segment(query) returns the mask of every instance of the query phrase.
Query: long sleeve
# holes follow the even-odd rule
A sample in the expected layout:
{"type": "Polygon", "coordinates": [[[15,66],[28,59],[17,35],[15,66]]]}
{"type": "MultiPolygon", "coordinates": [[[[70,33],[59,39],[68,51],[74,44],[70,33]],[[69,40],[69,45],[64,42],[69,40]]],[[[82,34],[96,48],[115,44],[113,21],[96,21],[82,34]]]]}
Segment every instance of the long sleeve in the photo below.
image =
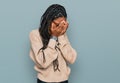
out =
{"type": "Polygon", "coordinates": [[[56,52],[55,47],[56,41],[52,39],[50,39],[48,45],[46,49],[42,50],[40,50],[43,46],[43,44],[41,38],[38,33],[37,34],[34,30],[32,31],[31,31],[29,35],[31,46],[31,48],[34,54],[34,57],[35,61],[34,61],[38,66],[39,64],[39,67],[43,68],[47,68],[57,57],[58,53],[56,52]],[[44,61],[45,58],[45,63],[44,61]]]}
{"type": "Polygon", "coordinates": [[[62,52],[63,56],[67,62],[71,63],[72,65],[75,61],[77,56],[77,53],[74,48],[71,47],[73,46],[71,46],[67,36],[66,33],[65,34],[58,37],[58,40],[60,44],[59,47],[60,45],[60,49],[62,52]]]}

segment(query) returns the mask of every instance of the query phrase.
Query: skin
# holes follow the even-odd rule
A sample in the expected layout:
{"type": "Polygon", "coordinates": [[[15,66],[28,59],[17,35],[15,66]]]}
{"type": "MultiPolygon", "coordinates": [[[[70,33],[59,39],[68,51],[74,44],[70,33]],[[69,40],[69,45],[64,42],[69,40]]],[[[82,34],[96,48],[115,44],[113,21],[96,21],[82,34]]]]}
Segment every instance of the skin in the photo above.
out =
{"type": "Polygon", "coordinates": [[[53,21],[51,25],[50,31],[52,36],[56,36],[57,37],[64,34],[66,31],[68,27],[68,21],[67,23],[66,18],[62,17],[60,17],[54,20],[53,21]]]}

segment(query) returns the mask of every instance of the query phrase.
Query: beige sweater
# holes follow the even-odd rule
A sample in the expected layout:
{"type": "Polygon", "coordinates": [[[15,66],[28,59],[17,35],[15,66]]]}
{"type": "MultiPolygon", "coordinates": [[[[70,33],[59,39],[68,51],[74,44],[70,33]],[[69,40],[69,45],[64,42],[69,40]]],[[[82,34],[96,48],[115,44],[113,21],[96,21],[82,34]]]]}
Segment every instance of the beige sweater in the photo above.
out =
{"type": "Polygon", "coordinates": [[[29,35],[31,47],[30,50],[30,57],[34,62],[35,64],[34,69],[38,72],[37,77],[41,80],[47,82],[58,82],[68,80],[70,72],[70,68],[68,67],[68,63],[72,63],[71,64],[75,62],[77,54],[75,50],[72,48],[68,39],[66,33],[65,34],[58,37],[58,41],[57,43],[54,39],[50,39],[48,45],[46,49],[42,51],[41,49],[39,53],[38,54],[39,49],[43,47],[42,41],[41,39],[41,35],[40,37],[38,29],[34,29],[36,30],[32,30],[29,35]],[[53,66],[53,62],[57,57],[58,59],[59,67],[60,71],[54,71],[53,66]],[[55,46],[56,46],[61,49],[62,55],[58,49],[56,51],[55,46]],[[43,56],[43,51],[45,55],[45,62],[43,62],[44,57],[43,56]],[[57,44],[59,41],[60,45],[57,44]]]}

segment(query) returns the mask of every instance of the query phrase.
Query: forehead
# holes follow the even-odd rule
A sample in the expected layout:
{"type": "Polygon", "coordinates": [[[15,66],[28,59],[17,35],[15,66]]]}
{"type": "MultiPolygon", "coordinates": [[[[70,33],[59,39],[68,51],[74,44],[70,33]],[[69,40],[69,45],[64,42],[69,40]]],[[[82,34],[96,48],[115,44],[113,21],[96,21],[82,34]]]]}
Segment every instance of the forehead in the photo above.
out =
{"type": "Polygon", "coordinates": [[[53,21],[57,23],[59,23],[64,20],[66,20],[66,18],[64,17],[60,17],[54,20],[53,21]]]}

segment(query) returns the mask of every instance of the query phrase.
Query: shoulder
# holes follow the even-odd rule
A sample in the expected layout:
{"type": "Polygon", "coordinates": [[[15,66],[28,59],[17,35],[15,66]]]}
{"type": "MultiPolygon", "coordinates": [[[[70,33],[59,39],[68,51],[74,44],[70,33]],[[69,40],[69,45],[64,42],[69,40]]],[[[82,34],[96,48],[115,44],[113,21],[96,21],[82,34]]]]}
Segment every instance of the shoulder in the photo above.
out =
{"type": "Polygon", "coordinates": [[[29,34],[30,35],[37,34],[35,35],[39,34],[39,29],[34,29],[30,31],[29,34]]]}
{"type": "Polygon", "coordinates": [[[29,38],[34,38],[35,37],[40,38],[39,29],[34,29],[30,31],[29,34],[29,38]]]}

